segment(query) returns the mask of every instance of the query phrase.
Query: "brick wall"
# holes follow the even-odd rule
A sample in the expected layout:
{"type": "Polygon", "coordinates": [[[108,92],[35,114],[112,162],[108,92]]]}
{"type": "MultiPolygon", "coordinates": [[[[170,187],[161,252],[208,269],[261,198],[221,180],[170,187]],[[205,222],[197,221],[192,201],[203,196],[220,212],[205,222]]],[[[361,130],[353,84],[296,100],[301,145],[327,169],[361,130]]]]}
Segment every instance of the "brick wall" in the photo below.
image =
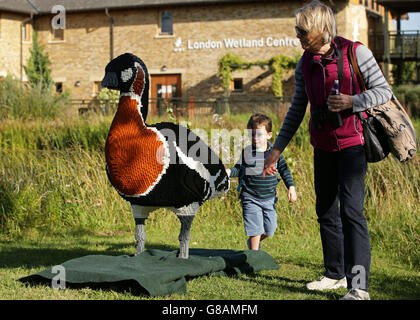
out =
{"type": "MultiPolygon", "coordinates": [[[[301,54],[302,50],[294,32],[294,13],[305,1],[280,1],[282,2],[227,5],[215,5],[166,8],[172,11],[173,19],[173,36],[159,36],[159,8],[109,11],[114,20],[114,57],[126,52],[134,53],[146,63],[150,74],[175,73],[181,74],[183,96],[214,96],[222,93],[221,81],[217,76],[217,61],[229,51],[239,55],[249,61],[266,60],[277,54],[290,55],[301,54]],[[225,41],[243,41],[254,40],[255,47],[243,48],[226,48],[225,41]],[[276,46],[276,42],[287,42],[288,45],[276,46]],[[193,49],[202,46],[209,46],[214,48],[193,49]],[[161,71],[162,66],[166,66],[166,72],[161,71]],[[175,42],[180,44],[177,48],[175,42]]],[[[70,89],[73,98],[89,99],[93,97],[95,81],[101,81],[104,74],[104,69],[110,58],[110,18],[106,16],[105,11],[99,12],[68,13],[66,17],[66,27],[63,41],[52,41],[51,36],[51,19],[53,15],[37,17],[34,24],[39,34],[39,39],[45,46],[50,58],[53,78],[56,82],[62,82],[64,89],[70,89]],[[79,80],[80,86],[74,86],[79,80]]],[[[360,33],[359,40],[367,43],[367,24],[366,11],[362,6],[344,1],[335,1],[339,35],[353,39],[354,26],[356,21],[360,33]]],[[[0,57],[2,68],[15,75],[19,75],[19,62],[15,56],[11,56],[8,52],[15,52],[20,48],[19,35],[19,18],[9,19],[2,13],[1,24],[2,34],[7,34],[7,39],[0,40],[6,45],[0,47],[0,57]]],[[[264,70],[258,67],[254,67],[249,70],[234,72],[234,77],[242,78],[246,94],[271,94],[271,76],[264,70]]],[[[291,95],[293,91],[293,71],[287,75],[288,79],[284,84],[285,95],[291,95]]],[[[26,62],[29,44],[24,44],[24,64],[26,62]]]]}
{"type": "MultiPolygon", "coordinates": [[[[29,50],[32,45],[32,36],[29,32],[29,41],[24,41],[21,47],[21,33],[22,21],[30,17],[28,16],[17,14],[4,12],[0,12],[0,76],[4,77],[7,73],[20,80],[21,72],[21,50],[23,57],[23,64],[25,64],[29,56],[29,50]]],[[[26,76],[23,69],[23,80],[26,81],[26,76]]],[[[31,26],[27,29],[31,32],[31,26]]]]}
{"type": "MultiPolygon", "coordinates": [[[[166,73],[181,73],[182,81],[183,95],[212,96],[222,93],[220,79],[216,78],[218,60],[229,51],[240,55],[246,60],[251,61],[268,59],[277,54],[291,55],[301,53],[300,45],[280,47],[266,47],[266,41],[288,38],[295,39],[293,14],[299,4],[292,6],[282,3],[276,4],[250,4],[231,6],[214,6],[186,8],[171,8],[174,24],[174,34],[170,36],[159,36],[159,9],[151,9],[109,12],[114,20],[114,57],[125,52],[131,52],[139,56],[146,64],[151,74],[161,74],[162,65],[167,67],[166,73]],[[242,48],[226,49],[224,43],[224,39],[245,39],[263,39],[265,45],[261,48],[242,48]],[[208,49],[188,49],[188,40],[192,46],[208,40],[223,44],[222,48],[208,49]],[[174,52],[175,40],[182,40],[182,52],[174,52]]],[[[67,14],[64,41],[55,42],[51,40],[50,17],[38,18],[36,22],[40,41],[45,44],[52,63],[53,77],[64,83],[64,87],[70,89],[74,97],[83,98],[91,98],[93,91],[93,81],[101,81],[105,68],[110,56],[110,19],[102,12],[89,13],[67,14]],[[80,81],[80,87],[74,87],[75,82],[80,81]]],[[[261,94],[270,93],[271,77],[267,77],[258,83],[254,80],[266,71],[257,67],[247,71],[239,71],[233,76],[244,78],[244,84],[250,93],[261,94]]]]}

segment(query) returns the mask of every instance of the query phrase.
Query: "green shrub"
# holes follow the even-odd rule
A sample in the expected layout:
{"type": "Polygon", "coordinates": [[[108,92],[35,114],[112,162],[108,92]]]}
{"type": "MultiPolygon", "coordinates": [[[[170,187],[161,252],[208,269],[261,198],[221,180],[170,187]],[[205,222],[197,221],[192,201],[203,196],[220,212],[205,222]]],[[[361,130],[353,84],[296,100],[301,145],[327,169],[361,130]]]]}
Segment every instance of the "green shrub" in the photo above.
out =
{"type": "Polygon", "coordinates": [[[16,80],[9,76],[7,76],[0,84],[0,119],[15,119],[24,120],[47,119],[55,119],[62,112],[64,112],[68,105],[68,101],[69,93],[67,92],[60,95],[53,94],[42,89],[41,85],[29,88],[24,87],[16,80]]]}
{"type": "Polygon", "coordinates": [[[393,91],[396,96],[405,106],[406,107],[410,109],[412,117],[420,117],[420,85],[400,85],[402,86],[397,86],[393,88],[393,91]]]}

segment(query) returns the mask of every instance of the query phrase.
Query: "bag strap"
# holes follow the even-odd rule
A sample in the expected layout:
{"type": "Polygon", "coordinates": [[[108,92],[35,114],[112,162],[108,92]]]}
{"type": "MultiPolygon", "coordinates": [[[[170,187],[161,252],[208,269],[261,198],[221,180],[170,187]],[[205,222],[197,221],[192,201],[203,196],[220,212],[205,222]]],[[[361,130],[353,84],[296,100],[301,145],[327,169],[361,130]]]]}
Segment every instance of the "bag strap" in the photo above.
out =
{"type": "Polygon", "coordinates": [[[350,62],[355,74],[358,81],[358,83],[361,87],[362,91],[366,91],[367,90],[365,80],[364,82],[363,76],[362,76],[358,65],[356,59],[354,55],[354,41],[350,46],[349,50],[349,54],[350,62]]]}
{"type": "Polygon", "coordinates": [[[339,81],[339,84],[341,90],[341,85],[344,74],[343,69],[344,71],[343,53],[341,40],[337,37],[336,36],[335,41],[337,49],[339,55],[337,63],[337,77],[339,81]]]}
{"type": "MultiPolygon", "coordinates": [[[[350,68],[352,75],[353,87],[353,91],[354,93],[356,89],[354,81],[354,76],[356,76],[357,80],[358,83],[361,88],[362,92],[367,90],[365,82],[361,73],[355,57],[354,54],[354,43],[353,41],[349,47],[348,54],[348,56],[350,64],[350,68]]],[[[364,117],[362,112],[358,112],[358,115],[361,121],[364,122],[367,120],[364,117]]]]}

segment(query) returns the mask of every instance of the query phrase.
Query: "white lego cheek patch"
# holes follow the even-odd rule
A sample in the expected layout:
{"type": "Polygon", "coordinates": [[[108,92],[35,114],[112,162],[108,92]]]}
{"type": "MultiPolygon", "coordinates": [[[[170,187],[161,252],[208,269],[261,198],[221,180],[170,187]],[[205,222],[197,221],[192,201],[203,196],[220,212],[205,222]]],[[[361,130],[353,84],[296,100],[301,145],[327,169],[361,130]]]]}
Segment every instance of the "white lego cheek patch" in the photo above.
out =
{"type": "Polygon", "coordinates": [[[122,71],[121,74],[121,78],[123,82],[126,82],[131,79],[131,78],[133,74],[133,72],[131,68],[129,68],[127,69],[122,71]]]}

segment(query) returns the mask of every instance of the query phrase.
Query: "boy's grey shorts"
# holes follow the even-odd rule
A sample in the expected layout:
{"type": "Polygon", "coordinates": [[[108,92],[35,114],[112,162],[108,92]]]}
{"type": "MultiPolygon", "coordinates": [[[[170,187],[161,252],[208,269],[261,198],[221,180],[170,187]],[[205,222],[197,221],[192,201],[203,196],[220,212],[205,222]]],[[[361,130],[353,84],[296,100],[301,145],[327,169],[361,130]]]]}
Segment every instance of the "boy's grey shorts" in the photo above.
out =
{"type": "Polygon", "coordinates": [[[245,230],[247,236],[255,236],[259,235],[264,234],[268,236],[273,236],[275,231],[277,227],[277,216],[275,208],[275,204],[278,199],[275,197],[267,199],[258,199],[254,197],[243,191],[241,195],[241,202],[243,211],[243,215],[245,230]]]}

